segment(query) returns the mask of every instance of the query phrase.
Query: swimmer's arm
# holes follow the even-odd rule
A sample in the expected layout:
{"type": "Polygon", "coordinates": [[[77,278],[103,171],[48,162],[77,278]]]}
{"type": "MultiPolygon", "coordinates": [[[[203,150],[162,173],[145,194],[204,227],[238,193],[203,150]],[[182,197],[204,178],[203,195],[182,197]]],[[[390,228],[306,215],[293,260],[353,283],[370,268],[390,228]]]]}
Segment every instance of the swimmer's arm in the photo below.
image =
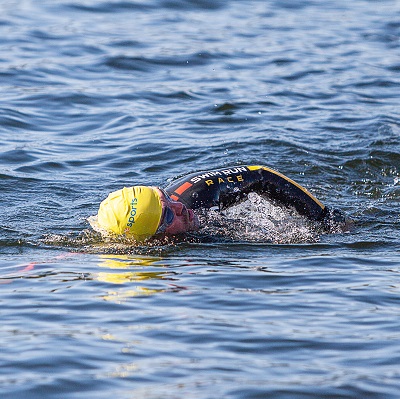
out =
{"type": "Polygon", "coordinates": [[[274,170],[264,166],[248,166],[256,175],[255,181],[262,184],[258,185],[259,193],[268,197],[286,206],[294,206],[297,211],[311,220],[321,222],[323,227],[328,231],[333,231],[338,229],[347,230],[351,227],[352,221],[344,216],[346,215],[340,210],[327,207],[306,189],[293,180],[282,174],[274,170]]]}

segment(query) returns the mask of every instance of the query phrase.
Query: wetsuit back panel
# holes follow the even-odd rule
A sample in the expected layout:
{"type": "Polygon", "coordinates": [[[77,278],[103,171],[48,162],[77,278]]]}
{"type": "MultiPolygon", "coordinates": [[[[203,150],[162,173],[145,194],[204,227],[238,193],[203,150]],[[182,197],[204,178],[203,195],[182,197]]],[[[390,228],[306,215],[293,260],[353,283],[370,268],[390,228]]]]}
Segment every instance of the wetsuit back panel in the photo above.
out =
{"type": "Polygon", "coordinates": [[[173,182],[165,189],[172,198],[185,204],[189,209],[208,208],[214,208],[223,209],[244,200],[249,192],[255,192],[266,197],[271,200],[286,206],[293,206],[301,214],[313,220],[322,220],[327,211],[325,206],[302,186],[280,173],[264,166],[254,165],[228,167],[223,169],[192,173],[173,182]]]}

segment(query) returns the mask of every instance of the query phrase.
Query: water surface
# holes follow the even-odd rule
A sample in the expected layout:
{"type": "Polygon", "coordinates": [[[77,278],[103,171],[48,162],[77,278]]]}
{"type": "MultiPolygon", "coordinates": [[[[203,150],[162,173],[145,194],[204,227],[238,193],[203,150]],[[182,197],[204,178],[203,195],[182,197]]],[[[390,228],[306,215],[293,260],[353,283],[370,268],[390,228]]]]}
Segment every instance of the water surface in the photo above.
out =
{"type": "Polygon", "coordinates": [[[397,398],[400,387],[399,281],[400,253],[399,233],[400,103],[400,6],[395,0],[315,1],[230,1],[189,0],[119,1],[69,0],[51,1],[6,1],[0,5],[0,86],[0,236],[1,328],[0,386],[3,398],[164,398],[386,398],[397,398]],[[341,209],[356,221],[353,231],[341,234],[315,234],[300,224],[279,230],[279,240],[261,240],[245,234],[197,236],[139,247],[103,241],[91,231],[86,218],[96,213],[99,202],[111,191],[133,184],[167,185],[170,180],[189,172],[242,164],[266,164],[303,184],[325,204],[341,209]]]}

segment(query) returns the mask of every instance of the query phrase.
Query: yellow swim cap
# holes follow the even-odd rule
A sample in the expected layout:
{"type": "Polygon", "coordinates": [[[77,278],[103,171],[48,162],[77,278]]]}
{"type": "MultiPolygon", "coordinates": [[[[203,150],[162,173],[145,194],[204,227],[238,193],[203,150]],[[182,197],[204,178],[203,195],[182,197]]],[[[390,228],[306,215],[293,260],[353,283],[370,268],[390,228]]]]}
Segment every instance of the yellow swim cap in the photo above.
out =
{"type": "Polygon", "coordinates": [[[97,217],[98,224],[108,232],[112,232],[118,235],[125,235],[133,238],[138,241],[143,241],[155,234],[159,225],[162,213],[162,207],[159,195],[155,188],[144,186],[136,186],[125,188],[111,193],[108,196],[100,205],[97,217]]]}

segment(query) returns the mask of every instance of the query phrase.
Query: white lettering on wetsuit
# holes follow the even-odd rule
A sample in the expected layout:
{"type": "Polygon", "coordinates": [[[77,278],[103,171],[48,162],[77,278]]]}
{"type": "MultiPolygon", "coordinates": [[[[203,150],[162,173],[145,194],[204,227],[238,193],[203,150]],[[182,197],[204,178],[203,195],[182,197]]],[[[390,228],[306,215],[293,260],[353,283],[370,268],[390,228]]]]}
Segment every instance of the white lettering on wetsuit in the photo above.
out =
{"type": "MultiPolygon", "coordinates": [[[[228,182],[229,183],[243,182],[244,180],[242,175],[235,175],[233,176],[229,176],[224,179],[225,178],[218,177],[217,184],[228,182]],[[235,179],[237,180],[234,180],[235,179]]],[[[204,182],[209,186],[215,183],[216,183],[216,181],[212,179],[209,179],[204,182]]]]}
{"type": "MultiPolygon", "coordinates": [[[[247,171],[246,167],[239,167],[235,168],[218,171],[211,171],[194,177],[189,180],[194,184],[195,184],[203,180],[212,178],[216,176],[228,176],[236,174],[247,171]]],[[[230,177],[226,178],[229,179],[230,177]]]]}

